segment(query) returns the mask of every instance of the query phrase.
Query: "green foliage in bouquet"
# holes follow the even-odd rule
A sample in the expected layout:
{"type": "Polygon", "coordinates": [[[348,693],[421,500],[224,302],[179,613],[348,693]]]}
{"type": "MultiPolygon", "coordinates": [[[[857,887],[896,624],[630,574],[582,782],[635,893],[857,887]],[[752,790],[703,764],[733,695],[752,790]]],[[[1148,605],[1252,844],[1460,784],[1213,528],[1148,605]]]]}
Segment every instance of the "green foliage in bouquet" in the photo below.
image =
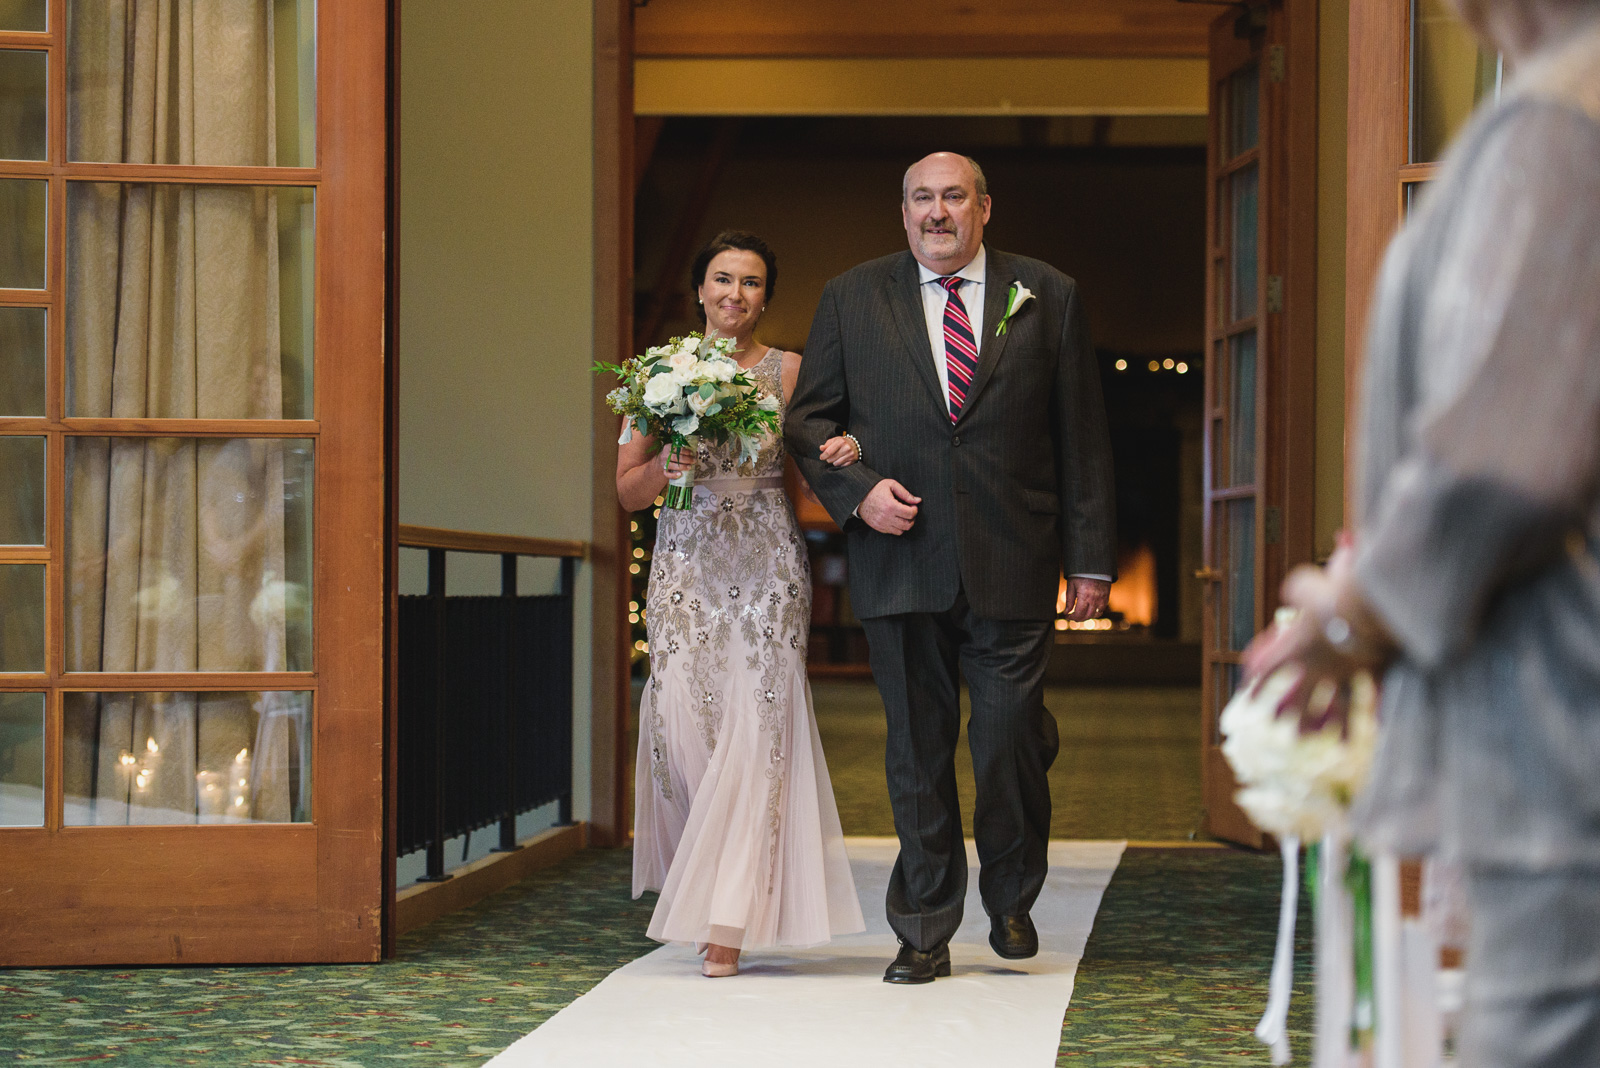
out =
{"type": "Polygon", "coordinates": [[[596,361],[593,372],[616,375],[620,384],[606,396],[609,408],[627,419],[620,443],[627,443],[634,432],[655,436],[659,447],[688,448],[699,437],[720,443],[737,442],[743,463],[755,460],[763,437],[778,430],[779,399],[761,391],[733,359],[734,339],[691,334],[654,347],[620,365],[596,361]]]}

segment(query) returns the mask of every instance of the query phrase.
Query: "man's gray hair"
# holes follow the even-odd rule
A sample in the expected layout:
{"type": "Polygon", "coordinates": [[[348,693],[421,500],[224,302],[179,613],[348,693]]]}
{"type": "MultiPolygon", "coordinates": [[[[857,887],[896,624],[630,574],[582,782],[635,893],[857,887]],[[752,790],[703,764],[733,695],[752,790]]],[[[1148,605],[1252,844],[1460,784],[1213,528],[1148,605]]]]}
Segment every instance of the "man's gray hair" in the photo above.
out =
{"type": "MultiPolygon", "coordinates": [[[[969,155],[961,157],[967,162],[973,171],[976,194],[980,199],[987,196],[987,183],[985,174],[977,161],[969,155]]],[[[909,195],[909,178],[910,172],[917,164],[913,163],[907,169],[903,176],[902,183],[902,203],[906,202],[909,195]]]]}

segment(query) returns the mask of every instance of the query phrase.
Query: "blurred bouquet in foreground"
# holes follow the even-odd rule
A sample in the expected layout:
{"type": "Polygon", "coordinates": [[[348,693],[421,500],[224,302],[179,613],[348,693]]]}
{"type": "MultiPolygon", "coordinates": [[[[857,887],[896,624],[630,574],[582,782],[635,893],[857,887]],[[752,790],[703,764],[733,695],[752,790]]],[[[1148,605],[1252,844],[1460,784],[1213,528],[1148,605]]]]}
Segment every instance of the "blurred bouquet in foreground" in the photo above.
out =
{"type": "Polygon", "coordinates": [[[1277,714],[1278,704],[1296,680],[1292,670],[1280,670],[1253,689],[1245,688],[1234,696],[1222,713],[1219,724],[1224,740],[1221,748],[1241,787],[1235,799],[1258,828],[1280,837],[1291,835],[1311,841],[1342,821],[1350,805],[1365,782],[1373,757],[1378,732],[1375,708],[1375,684],[1365,672],[1352,679],[1348,725],[1330,724],[1317,731],[1302,735],[1297,716],[1277,714]]]}
{"type": "MultiPolygon", "coordinates": [[[[764,435],[777,432],[779,399],[761,391],[732,358],[736,342],[730,338],[707,338],[696,332],[684,337],[671,339],[667,345],[654,347],[621,365],[595,362],[593,372],[615,374],[621,383],[606,396],[610,409],[626,418],[619,445],[630,441],[634,432],[655,436],[663,449],[693,451],[698,436],[720,443],[735,441],[739,447],[741,464],[756,460],[764,435]]],[[[663,501],[667,508],[687,509],[692,505],[693,467],[670,481],[663,501]]]]}
{"type": "MultiPolygon", "coordinates": [[[[1283,861],[1283,882],[1278,935],[1266,1010],[1254,1033],[1270,1050],[1274,1065],[1288,1064],[1290,1052],[1287,1019],[1293,983],[1294,934],[1298,903],[1300,842],[1309,842],[1307,882],[1314,896],[1317,931],[1317,1029],[1313,1062],[1316,1068],[1346,1068],[1353,1051],[1370,1052],[1375,1019],[1372,864],[1350,845],[1347,814],[1372,768],[1378,734],[1376,687],[1371,676],[1363,672],[1351,678],[1348,716],[1344,724],[1332,723],[1302,735],[1298,715],[1278,713],[1279,704],[1298,679],[1295,669],[1284,668],[1254,685],[1240,689],[1221,713],[1222,750],[1240,786],[1235,799],[1256,826],[1278,838],[1283,861]]],[[[1294,609],[1280,609],[1274,625],[1283,627],[1295,619],[1294,609]]],[[[1310,702],[1313,708],[1326,703],[1332,693],[1312,693],[1310,702]]]]}

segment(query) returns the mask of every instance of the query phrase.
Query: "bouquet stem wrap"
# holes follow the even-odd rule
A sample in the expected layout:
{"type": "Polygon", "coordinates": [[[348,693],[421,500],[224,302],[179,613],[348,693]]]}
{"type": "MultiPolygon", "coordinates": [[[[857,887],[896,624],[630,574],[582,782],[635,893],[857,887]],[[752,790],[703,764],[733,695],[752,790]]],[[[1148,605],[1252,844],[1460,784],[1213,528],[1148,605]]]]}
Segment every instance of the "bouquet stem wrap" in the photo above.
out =
{"type": "MultiPolygon", "coordinates": [[[[695,476],[693,465],[669,481],[664,494],[663,507],[671,509],[686,510],[692,507],[695,476]]],[[[686,452],[692,457],[696,450],[695,438],[690,437],[684,446],[671,450],[675,453],[686,452]]]]}

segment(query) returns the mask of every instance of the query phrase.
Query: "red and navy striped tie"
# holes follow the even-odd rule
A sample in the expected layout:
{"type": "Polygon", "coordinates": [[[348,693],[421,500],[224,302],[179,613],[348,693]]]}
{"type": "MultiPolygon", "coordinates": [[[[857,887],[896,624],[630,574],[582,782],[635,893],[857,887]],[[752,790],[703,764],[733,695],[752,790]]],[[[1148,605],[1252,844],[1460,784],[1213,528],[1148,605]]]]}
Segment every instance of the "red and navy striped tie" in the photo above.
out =
{"type": "Polygon", "coordinates": [[[947,290],[948,295],[944,318],[944,331],[950,414],[953,422],[958,418],[976,372],[978,360],[978,350],[973,330],[958,289],[965,280],[958,276],[940,277],[937,282],[947,290]]]}

